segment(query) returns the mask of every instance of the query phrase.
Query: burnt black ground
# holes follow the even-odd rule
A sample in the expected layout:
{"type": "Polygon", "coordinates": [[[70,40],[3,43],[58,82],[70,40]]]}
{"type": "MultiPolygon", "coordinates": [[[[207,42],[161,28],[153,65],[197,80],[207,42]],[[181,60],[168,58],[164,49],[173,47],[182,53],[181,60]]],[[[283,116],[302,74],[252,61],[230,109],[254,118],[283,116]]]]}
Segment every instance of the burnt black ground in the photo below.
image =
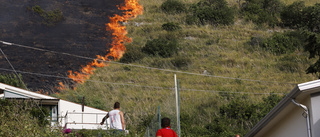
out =
{"type": "MultiPolygon", "coordinates": [[[[67,53],[94,58],[98,55],[106,55],[111,41],[111,32],[105,31],[105,24],[109,22],[109,16],[122,13],[116,7],[125,0],[13,0],[0,0],[0,41],[4,41],[59,52],[67,53]],[[62,11],[65,19],[61,22],[54,26],[50,27],[43,24],[40,16],[27,9],[38,4],[44,11],[49,11],[57,9],[62,11]]],[[[12,46],[0,44],[0,47],[6,55],[16,70],[20,71],[44,74],[58,76],[66,77],[68,70],[78,71],[82,65],[86,65],[90,60],[59,54],[12,46]]],[[[65,81],[65,79],[37,75],[24,73],[21,73],[24,81],[29,89],[34,91],[41,90],[51,91],[61,81],[65,81]]],[[[10,66],[2,54],[0,56],[0,68],[3,68],[12,70],[10,66]]],[[[9,71],[0,70],[1,74],[14,73],[9,71]]]]}

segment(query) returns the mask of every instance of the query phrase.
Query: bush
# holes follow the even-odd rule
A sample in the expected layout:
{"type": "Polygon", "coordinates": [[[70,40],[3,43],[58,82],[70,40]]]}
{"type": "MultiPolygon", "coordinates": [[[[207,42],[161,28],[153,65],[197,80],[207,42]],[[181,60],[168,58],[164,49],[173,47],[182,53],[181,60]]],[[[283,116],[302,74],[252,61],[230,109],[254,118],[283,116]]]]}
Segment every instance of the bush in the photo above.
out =
{"type": "Polygon", "coordinates": [[[294,2],[293,4],[289,5],[283,9],[283,10],[280,15],[281,15],[281,20],[283,25],[287,27],[293,28],[297,28],[301,27],[303,14],[302,12],[305,7],[305,5],[303,1],[298,1],[300,2],[294,2]]]}
{"type": "Polygon", "coordinates": [[[280,1],[281,0],[246,0],[241,9],[242,15],[248,20],[250,20],[258,24],[261,24],[266,23],[270,26],[273,26],[278,25],[279,21],[278,18],[280,18],[280,13],[282,9],[283,5],[280,1]]]}
{"type": "Polygon", "coordinates": [[[3,83],[13,86],[21,88],[24,88],[22,89],[27,88],[23,85],[25,84],[21,81],[19,80],[23,78],[22,77],[21,75],[18,75],[18,78],[16,75],[12,74],[13,75],[9,74],[3,74],[5,75],[0,75],[0,82],[3,83]]]}
{"type": "Polygon", "coordinates": [[[45,11],[38,5],[36,5],[32,7],[32,10],[36,13],[40,14],[40,15],[45,13],[45,11]]]}
{"type": "Polygon", "coordinates": [[[120,57],[120,62],[125,63],[131,63],[142,59],[146,56],[145,55],[143,52],[142,53],[140,48],[133,47],[131,46],[129,46],[126,51],[124,55],[123,55],[121,59],[120,57]]]}
{"type": "Polygon", "coordinates": [[[253,36],[255,37],[251,37],[249,44],[249,45],[254,46],[259,46],[263,43],[264,39],[263,38],[258,36],[253,36]]]}
{"type": "Polygon", "coordinates": [[[302,23],[309,31],[313,32],[320,33],[320,3],[318,3],[313,6],[308,7],[304,8],[303,13],[302,23]]]}
{"type": "Polygon", "coordinates": [[[37,106],[37,102],[33,102],[32,100],[16,100],[0,99],[0,117],[1,115],[0,122],[0,136],[56,136],[63,136],[60,130],[56,129],[51,129],[48,124],[49,123],[47,119],[49,115],[49,111],[48,110],[41,107],[37,106]]]}
{"type": "Polygon", "coordinates": [[[167,23],[166,23],[162,25],[162,29],[168,31],[172,31],[181,30],[181,26],[180,28],[179,24],[171,22],[167,23]]]}
{"type": "Polygon", "coordinates": [[[265,49],[269,51],[278,55],[287,53],[291,53],[294,52],[294,51],[302,48],[304,44],[305,39],[306,39],[302,34],[302,33],[298,31],[293,31],[295,32],[280,33],[276,33],[271,37],[264,40],[261,46],[265,49]]]}
{"type": "Polygon", "coordinates": [[[180,13],[185,11],[186,9],[186,8],[185,4],[184,4],[177,0],[168,0],[164,2],[161,6],[162,11],[163,11],[167,13],[180,13]]]}
{"type": "Polygon", "coordinates": [[[192,62],[190,58],[181,56],[176,56],[178,57],[173,58],[171,61],[172,64],[176,67],[180,69],[186,69],[192,62]]]}
{"type": "Polygon", "coordinates": [[[158,39],[150,40],[147,41],[146,45],[142,48],[142,52],[143,52],[150,55],[156,56],[160,56],[165,58],[168,57],[172,56],[173,54],[177,53],[178,49],[178,42],[174,40],[169,40],[161,38],[158,39]]]}
{"type": "Polygon", "coordinates": [[[298,72],[304,69],[299,64],[308,62],[306,58],[300,58],[302,57],[294,53],[286,55],[284,57],[280,58],[278,64],[277,62],[277,67],[282,71],[291,73],[298,72]]]}
{"type": "Polygon", "coordinates": [[[47,12],[46,16],[44,16],[44,22],[45,20],[44,24],[48,26],[53,26],[58,23],[62,21],[64,18],[64,17],[61,11],[59,10],[53,10],[55,11],[51,11],[47,12]]]}
{"type": "MultiPolygon", "coordinates": [[[[307,43],[304,47],[305,51],[309,52],[309,58],[319,58],[320,56],[320,34],[313,32],[309,32],[306,34],[308,37],[306,41],[307,43]]],[[[308,75],[310,73],[318,75],[319,79],[320,77],[320,59],[318,59],[315,63],[309,66],[306,71],[308,75]]]]}
{"type": "Polygon", "coordinates": [[[220,107],[220,114],[217,118],[216,121],[220,124],[215,124],[218,126],[211,125],[207,125],[207,128],[211,127],[212,131],[216,133],[218,137],[223,136],[234,136],[236,133],[232,133],[232,131],[237,130],[237,133],[245,135],[257,122],[258,122],[274,107],[280,102],[283,97],[283,96],[278,95],[274,94],[270,94],[268,97],[264,97],[262,102],[261,102],[254,104],[248,103],[251,101],[243,95],[243,97],[237,97],[233,99],[227,104],[224,105],[220,107]]]}
{"type": "Polygon", "coordinates": [[[32,7],[32,11],[35,13],[39,14],[42,18],[42,24],[43,24],[47,26],[53,26],[60,22],[64,19],[64,17],[61,11],[59,10],[55,10],[47,12],[43,10],[40,6],[36,5],[32,7]]]}
{"type": "Polygon", "coordinates": [[[195,24],[199,22],[200,23],[203,25],[208,23],[209,24],[215,25],[220,24],[226,25],[233,24],[234,22],[234,11],[230,8],[227,6],[227,2],[224,0],[203,0],[195,4],[190,8],[191,12],[191,15],[188,15],[186,19],[186,22],[189,24],[195,24]]]}

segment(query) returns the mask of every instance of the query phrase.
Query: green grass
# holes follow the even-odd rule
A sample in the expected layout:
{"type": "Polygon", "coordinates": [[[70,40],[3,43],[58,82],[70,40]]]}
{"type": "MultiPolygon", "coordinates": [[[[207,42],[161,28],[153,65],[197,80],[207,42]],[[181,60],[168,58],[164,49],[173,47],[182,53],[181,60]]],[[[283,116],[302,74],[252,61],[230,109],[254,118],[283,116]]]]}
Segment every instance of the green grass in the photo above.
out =
{"type": "MultiPolygon", "coordinates": [[[[144,7],[144,14],[131,21],[126,25],[128,32],[128,36],[134,39],[132,43],[127,44],[126,46],[143,47],[147,40],[155,39],[161,37],[176,37],[180,44],[180,49],[177,56],[181,56],[190,58],[192,63],[186,68],[179,70],[172,65],[170,61],[174,56],[169,58],[147,57],[132,64],[142,66],[158,68],[158,69],[152,69],[121,64],[116,64],[112,63],[107,67],[97,69],[94,75],[91,76],[90,81],[78,86],[76,90],[67,90],[56,96],[72,101],[80,102],[82,96],[86,96],[87,105],[110,111],[114,102],[119,101],[122,109],[126,114],[127,125],[131,133],[142,134],[141,131],[137,131],[137,126],[143,122],[146,117],[155,115],[157,111],[157,107],[161,105],[161,112],[168,115],[174,115],[175,111],[174,93],[173,89],[174,85],[173,77],[176,73],[179,80],[181,112],[191,116],[197,113],[201,110],[201,114],[196,118],[193,119],[194,123],[190,125],[204,125],[210,123],[212,116],[217,114],[220,106],[228,102],[225,97],[235,92],[235,96],[245,94],[251,99],[252,103],[261,101],[261,98],[266,96],[270,93],[279,93],[288,94],[297,84],[317,79],[317,77],[309,74],[304,73],[313,60],[307,60],[308,55],[302,51],[296,51],[292,56],[297,57],[292,64],[280,60],[287,55],[276,56],[258,47],[252,47],[246,43],[254,36],[267,37],[271,36],[274,32],[283,32],[284,30],[280,28],[259,27],[253,23],[238,19],[234,25],[226,26],[213,26],[209,25],[201,26],[184,24],[185,14],[165,15],[159,8],[161,4],[165,0],[142,0],[138,2],[144,7]],[[161,29],[161,25],[168,22],[177,22],[183,29],[176,32],[167,32],[161,29]],[[280,69],[279,65],[288,65],[280,69]],[[293,68],[297,68],[293,72],[288,69],[293,68]],[[204,71],[208,71],[207,75],[202,75],[204,71]],[[143,24],[136,27],[135,23],[143,24]],[[173,71],[182,71],[187,73],[174,72],[173,71]],[[164,71],[160,69],[165,69],[170,71],[164,71]]],[[[188,4],[194,3],[198,0],[182,0],[188,4]]],[[[317,0],[307,0],[306,4],[313,4],[317,0]]],[[[288,4],[293,2],[293,0],[282,0],[288,4]]],[[[237,4],[234,1],[228,0],[229,4],[237,4]]]]}

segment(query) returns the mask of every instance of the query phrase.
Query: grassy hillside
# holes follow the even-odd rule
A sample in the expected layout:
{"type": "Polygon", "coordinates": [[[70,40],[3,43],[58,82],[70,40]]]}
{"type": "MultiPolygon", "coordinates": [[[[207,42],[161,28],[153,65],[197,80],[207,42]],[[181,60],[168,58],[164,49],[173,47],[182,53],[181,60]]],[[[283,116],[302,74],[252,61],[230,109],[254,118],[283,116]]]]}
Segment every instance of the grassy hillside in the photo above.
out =
{"type": "MultiPolygon", "coordinates": [[[[158,106],[161,107],[162,116],[171,116],[175,114],[174,101],[174,73],[179,78],[181,114],[192,117],[188,126],[193,127],[203,127],[208,124],[215,123],[214,118],[219,112],[219,107],[238,97],[244,97],[248,98],[248,104],[260,102],[262,98],[268,96],[270,93],[283,94],[289,93],[296,84],[318,79],[314,75],[304,73],[306,69],[314,60],[308,60],[308,53],[298,50],[290,54],[278,55],[268,52],[257,46],[251,46],[249,43],[252,37],[269,37],[276,32],[284,32],[284,29],[277,27],[260,26],[237,17],[235,24],[226,26],[222,25],[188,25],[185,23],[186,13],[172,14],[167,14],[161,11],[160,7],[164,0],[142,0],[139,2],[144,8],[144,14],[139,16],[133,20],[129,21],[126,25],[129,37],[133,39],[133,43],[127,43],[128,51],[143,48],[148,40],[160,38],[173,38],[177,40],[179,44],[179,48],[178,53],[168,58],[164,58],[157,56],[145,56],[130,64],[118,63],[112,63],[107,67],[97,69],[88,82],[77,86],[76,90],[68,89],[55,96],[72,101],[81,102],[83,96],[85,96],[87,105],[110,111],[114,102],[118,100],[121,104],[121,108],[126,114],[125,116],[128,129],[133,133],[140,135],[144,133],[146,124],[156,115],[158,106]],[[168,32],[161,28],[163,23],[174,22],[179,24],[182,29],[178,31],[168,32]],[[175,60],[188,62],[181,67],[174,66],[175,60]]],[[[197,2],[199,0],[183,0],[184,3],[189,4],[197,2]]],[[[237,2],[228,0],[230,6],[237,7],[237,2]]],[[[317,0],[307,0],[306,5],[313,5],[317,0]]],[[[294,0],[283,0],[286,4],[290,4],[294,0]]]]}

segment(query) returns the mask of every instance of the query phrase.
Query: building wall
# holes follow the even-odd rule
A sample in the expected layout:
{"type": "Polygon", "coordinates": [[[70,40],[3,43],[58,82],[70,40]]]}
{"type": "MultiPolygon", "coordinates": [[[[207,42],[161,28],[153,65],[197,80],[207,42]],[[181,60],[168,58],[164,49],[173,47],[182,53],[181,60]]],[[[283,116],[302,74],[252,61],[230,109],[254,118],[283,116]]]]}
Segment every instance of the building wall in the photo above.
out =
{"type": "MultiPolygon", "coordinates": [[[[270,129],[263,135],[258,135],[257,133],[256,137],[307,137],[308,135],[307,130],[307,126],[306,117],[305,119],[302,115],[303,111],[304,113],[303,109],[297,106],[296,107],[284,117],[278,121],[276,125],[275,125],[270,129]]],[[[310,98],[308,98],[301,102],[298,103],[300,103],[307,106],[309,109],[310,107],[310,98]]]]}
{"type": "Polygon", "coordinates": [[[320,137],[320,109],[319,105],[320,107],[320,93],[316,93],[311,95],[311,105],[312,103],[310,110],[311,117],[311,121],[312,127],[311,125],[312,136],[315,137],[320,137]]]}

